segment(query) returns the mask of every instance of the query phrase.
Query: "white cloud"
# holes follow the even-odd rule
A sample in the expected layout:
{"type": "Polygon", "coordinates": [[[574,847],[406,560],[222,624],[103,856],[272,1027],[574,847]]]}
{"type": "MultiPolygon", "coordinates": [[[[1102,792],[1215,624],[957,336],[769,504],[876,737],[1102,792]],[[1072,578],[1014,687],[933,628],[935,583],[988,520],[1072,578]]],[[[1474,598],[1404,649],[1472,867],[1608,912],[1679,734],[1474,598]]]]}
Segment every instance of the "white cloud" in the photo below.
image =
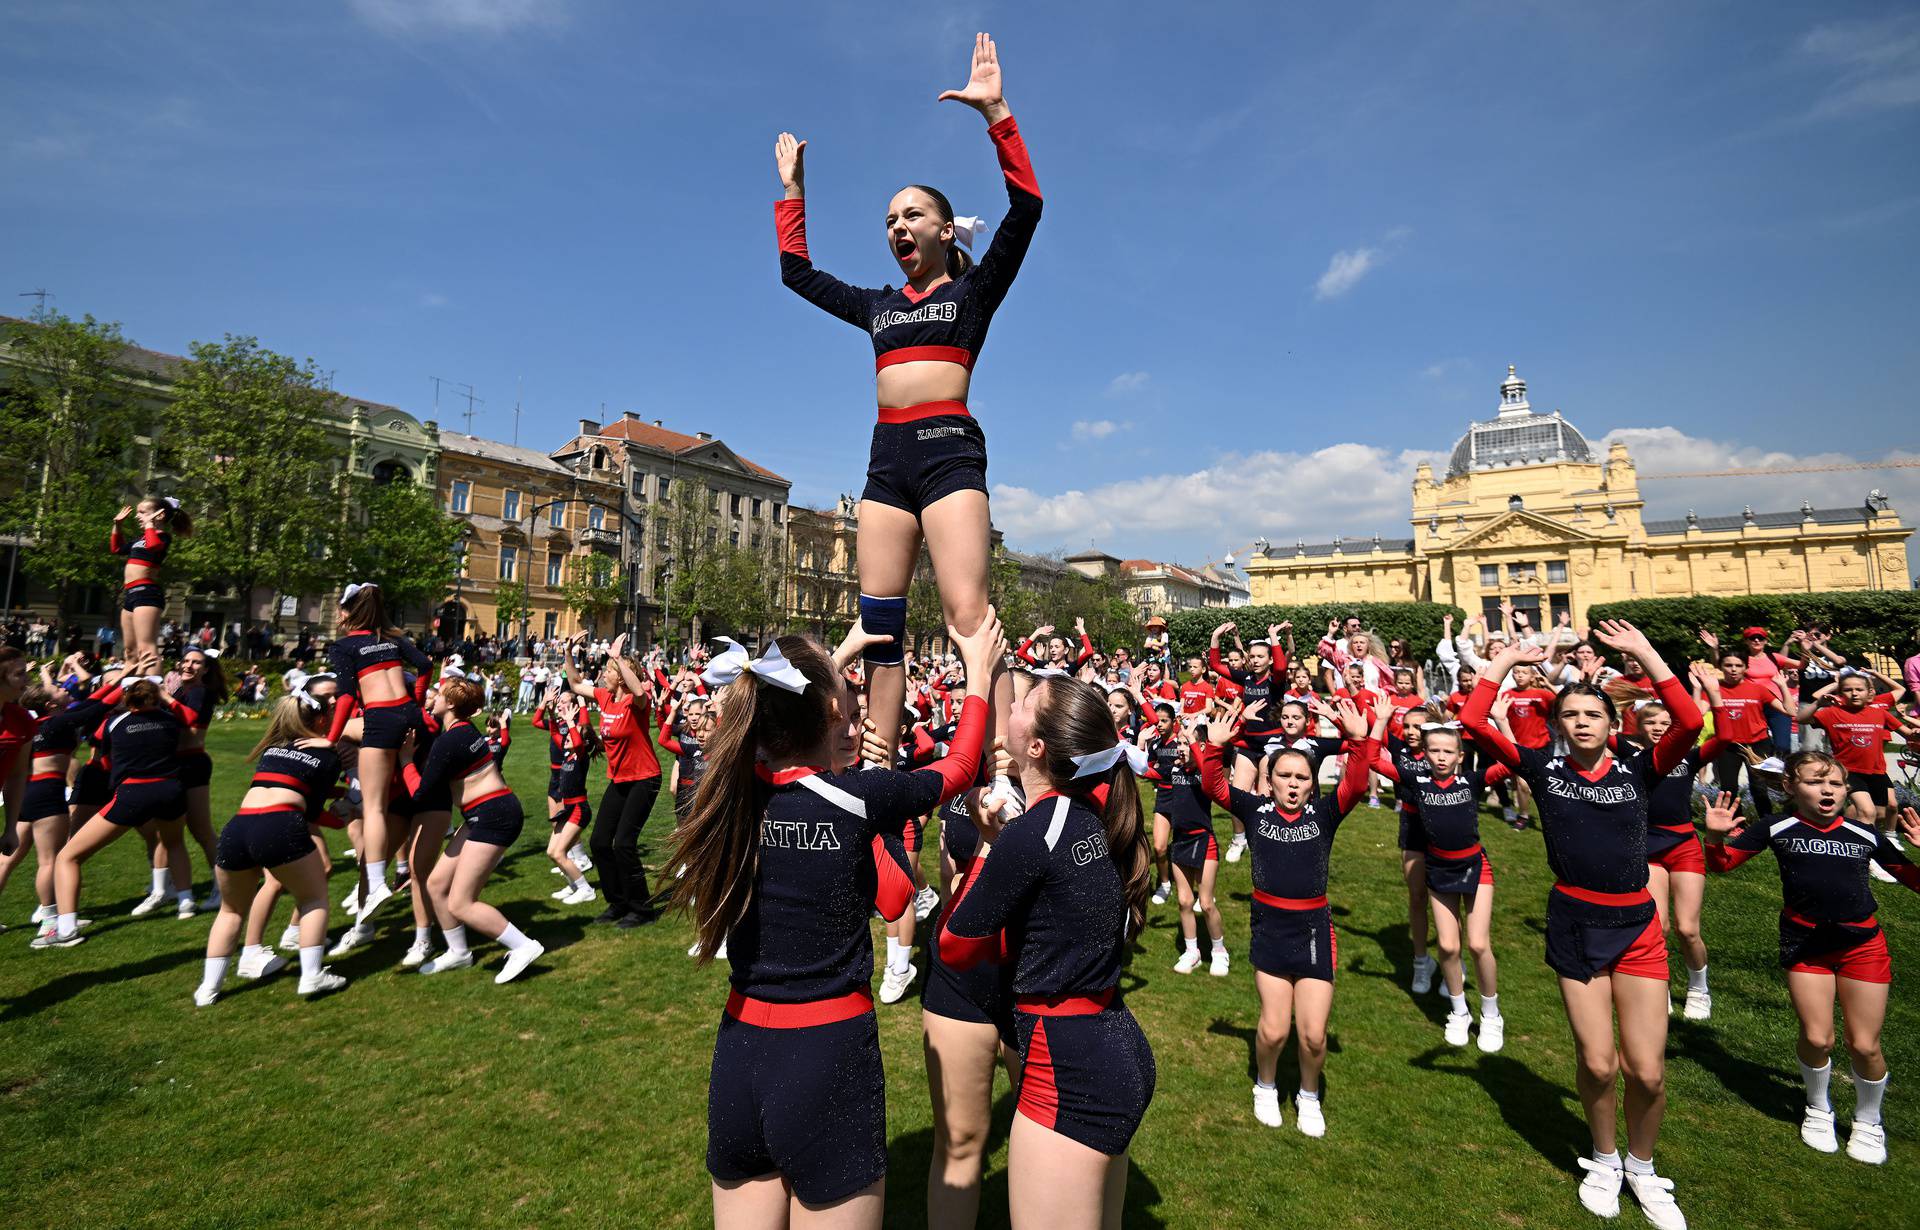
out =
{"type": "Polygon", "coordinates": [[[349,8],[369,25],[390,34],[449,32],[497,35],[526,25],[551,24],[563,18],[561,0],[349,0],[349,8]]]}
{"type": "Polygon", "coordinates": [[[1838,68],[1841,73],[1813,107],[1809,118],[1824,118],[1920,105],[1920,18],[1904,14],[1880,20],[1835,23],[1814,27],[1800,41],[1800,52],[1813,59],[1838,68]]]}
{"type": "Polygon", "coordinates": [[[419,300],[420,306],[430,308],[438,308],[446,306],[449,301],[446,295],[433,291],[426,291],[421,293],[419,300]]]}
{"type": "Polygon", "coordinates": [[[1075,441],[1103,440],[1119,432],[1127,430],[1132,426],[1129,422],[1118,422],[1103,419],[1101,420],[1077,420],[1072,425],[1072,435],[1075,441]]]}
{"type": "MultiPolygon", "coordinates": [[[[1817,507],[1859,507],[1871,489],[1886,492],[1906,523],[1920,515],[1920,469],[1841,470],[1837,471],[1668,480],[1643,478],[1641,490],[1648,518],[1674,518],[1694,508],[1703,516],[1736,514],[1749,505],[1759,512],[1792,511],[1805,501],[1817,507]]],[[[1626,444],[1639,475],[1812,467],[1880,460],[1920,460],[1920,455],[1909,451],[1864,455],[1833,451],[1811,453],[1768,449],[1747,444],[1693,437],[1671,426],[1615,429],[1598,442],[1602,449],[1616,441],[1626,444]]]]}
{"type": "Polygon", "coordinates": [[[1112,397],[1122,396],[1143,390],[1150,383],[1150,374],[1144,370],[1120,373],[1110,381],[1105,391],[1107,396],[1112,397]]]}
{"type": "Polygon", "coordinates": [[[1315,283],[1315,297],[1319,300],[1335,298],[1345,294],[1375,267],[1382,255],[1379,249],[1367,247],[1337,251],[1332,257],[1326,270],[1315,283]]]}
{"type": "Polygon", "coordinates": [[[1442,381],[1457,373],[1463,373],[1471,367],[1470,361],[1462,357],[1449,357],[1437,361],[1422,369],[1421,376],[1428,381],[1442,381]]]}

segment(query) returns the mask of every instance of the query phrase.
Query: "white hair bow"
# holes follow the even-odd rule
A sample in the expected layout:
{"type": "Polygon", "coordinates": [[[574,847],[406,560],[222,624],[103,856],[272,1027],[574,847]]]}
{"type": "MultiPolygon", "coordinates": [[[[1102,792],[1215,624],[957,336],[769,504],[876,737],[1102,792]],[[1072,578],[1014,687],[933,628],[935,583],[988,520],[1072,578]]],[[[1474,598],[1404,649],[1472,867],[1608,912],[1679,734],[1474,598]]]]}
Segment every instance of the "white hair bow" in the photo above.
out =
{"type": "Polygon", "coordinates": [[[1836,674],[1836,678],[1846,678],[1856,676],[1864,676],[1868,673],[1850,665],[1840,667],[1836,674]]]}
{"type": "Polygon", "coordinates": [[[180,501],[174,497],[169,496],[163,497],[163,501],[171,511],[177,511],[180,507],[180,501]]]}
{"type": "Polygon", "coordinates": [[[1422,724],[1421,728],[1422,732],[1431,730],[1454,731],[1459,731],[1463,730],[1463,724],[1457,720],[1449,720],[1442,722],[1427,722],[1422,724]]]}
{"type": "Polygon", "coordinates": [[[976,240],[987,228],[987,224],[983,218],[975,217],[955,217],[952,221],[956,241],[970,252],[976,240]]]}
{"type": "Polygon", "coordinates": [[[1124,758],[1133,773],[1143,775],[1149,762],[1146,751],[1133,743],[1123,740],[1104,750],[1072,757],[1076,770],[1073,776],[1075,780],[1109,771],[1124,758]]]}
{"type": "Polygon", "coordinates": [[[343,607],[354,598],[362,589],[377,588],[377,583],[365,583],[357,582],[348,584],[341,595],[340,603],[343,607]]]}
{"type": "Polygon", "coordinates": [[[775,640],[770,640],[761,656],[756,659],[750,658],[746,649],[730,638],[718,636],[718,641],[727,646],[725,651],[714,657],[701,676],[702,681],[712,687],[723,687],[738,679],[743,672],[749,671],[765,682],[797,694],[806,691],[808,678],[787,660],[775,640]]]}
{"type": "Polygon", "coordinates": [[[207,647],[197,650],[204,656],[211,659],[216,659],[220,657],[222,651],[214,647],[207,647]]]}

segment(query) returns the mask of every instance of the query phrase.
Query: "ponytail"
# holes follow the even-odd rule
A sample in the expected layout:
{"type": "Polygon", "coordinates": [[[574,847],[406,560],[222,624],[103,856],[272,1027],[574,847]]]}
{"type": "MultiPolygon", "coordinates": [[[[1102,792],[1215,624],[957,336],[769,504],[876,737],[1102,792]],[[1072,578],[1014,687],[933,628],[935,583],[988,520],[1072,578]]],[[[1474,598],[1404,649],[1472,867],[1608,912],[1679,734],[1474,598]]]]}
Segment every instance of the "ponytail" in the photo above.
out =
{"type": "Polygon", "coordinates": [[[1033,730],[1047,747],[1045,770],[1054,787],[1087,799],[1087,792],[1106,788],[1105,804],[1098,806],[1109,854],[1119,875],[1128,911],[1127,937],[1137,935],[1144,925],[1146,903],[1151,887],[1151,855],[1148,831],[1142,826],[1137,784],[1124,757],[1101,779],[1075,777],[1074,757],[1111,749],[1116,737],[1104,693],[1092,684],[1067,678],[1051,677],[1036,685],[1045,689],[1035,708],[1033,730]]]}
{"type": "Polygon", "coordinates": [[[1105,804],[1100,814],[1109,852],[1119,874],[1128,910],[1127,936],[1132,939],[1144,928],[1146,903],[1151,890],[1152,862],[1148,835],[1141,822],[1141,812],[1136,779],[1123,758],[1109,780],[1105,804]]]}

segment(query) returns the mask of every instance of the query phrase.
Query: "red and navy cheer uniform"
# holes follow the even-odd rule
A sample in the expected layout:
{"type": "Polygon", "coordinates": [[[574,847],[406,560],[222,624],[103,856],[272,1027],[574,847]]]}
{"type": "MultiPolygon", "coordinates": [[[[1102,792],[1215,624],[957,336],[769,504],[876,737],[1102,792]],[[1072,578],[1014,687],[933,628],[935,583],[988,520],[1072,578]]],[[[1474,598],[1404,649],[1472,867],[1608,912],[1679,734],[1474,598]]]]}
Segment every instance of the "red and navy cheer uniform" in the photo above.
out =
{"type": "Polygon", "coordinates": [[[267,748],[258,760],[249,786],[293,790],[302,797],[299,805],[281,804],[239,809],[219,835],[215,865],[228,872],[285,866],[315,851],[316,845],[309,826],[322,822],[323,809],[340,778],[341,764],[331,745],[304,747],[290,744],[267,748]]]}
{"type": "Polygon", "coordinates": [[[549,743],[549,779],[547,797],[555,803],[561,802],[561,776],[567,743],[571,737],[569,724],[550,721],[547,710],[544,706],[534,710],[530,719],[535,728],[547,731],[549,743]]]}
{"type": "Polygon", "coordinates": [[[1146,778],[1155,784],[1154,813],[1167,817],[1170,827],[1169,859],[1183,867],[1198,868],[1220,857],[1213,825],[1211,804],[1202,787],[1200,767],[1194,760],[1186,742],[1176,734],[1173,738],[1151,737],[1145,747],[1149,758],[1146,778]]]}
{"type": "Polygon", "coordinates": [[[434,797],[436,792],[445,792],[449,797],[454,784],[462,784],[460,808],[467,841],[510,847],[521,833],[524,817],[518,798],[509,787],[469,797],[463,786],[467,779],[492,767],[495,759],[484,733],[464,718],[451,723],[438,735],[424,766],[407,765],[403,771],[406,783],[416,799],[434,797]]]}
{"type": "MultiPolygon", "coordinates": [[[[75,751],[84,732],[98,726],[107,709],[106,705],[90,698],[75,702],[38,720],[31,737],[30,756],[54,756],[70,757],[75,751]]],[[[66,792],[66,773],[55,770],[31,775],[22,803],[19,821],[30,822],[69,814],[69,802],[66,792]]]]}
{"type": "Polygon", "coordinates": [[[496,766],[504,770],[506,759],[512,743],[510,726],[500,725],[494,735],[488,736],[487,741],[496,766]]]}
{"type": "Polygon", "coordinates": [[[1282,812],[1272,798],[1233,788],[1227,779],[1220,750],[1209,744],[1201,745],[1203,784],[1210,798],[1228,809],[1244,824],[1253,860],[1253,895],[1250,957],[1257,970],[1278,977],[1333,980],[1337,961],[1337,938],[1333,930],[1327,893],[1331,849],[1339,824],[1366,793],[1377,745],[1370,738],[1350,747],[1341,779],[1333,795],[1310,795],[1297,814],[1282,812]]]}
{"type": "MultiPolygon", "coordinates": [[[[190,682],[166,699],[167,706],[193,731],[199,732],[203,738],[211,723],[213,704],[204,685],[190,682]]],[[[212,761],[204,746],[179,753],[180,779],[184,789],[206,788],[210,785],[212,761]]]]}
{"type": "MultiPolygon", "coordinates": [[[[1041,197],[1015,118],[1009,116],[988,127],[1007,185],[1010,207],[985,254],[961,276],[919,293],[910,286],[874,290],[850,286],[812,266],[806,240],[804,199],[776,202],[776,226],[783,283],[814,305],[871,334],[878,370],[900,362],[947,361],[972,370],[993,317],[1017,274],[1042,211],[1041,197]]],[[[867,484],[862,497],[915,513],[957,490],[986,491],[984,436],[963,401],[935,401],[902,408],[881,407],[873,439],[867,484]]]]}
{"type": "Polygon", "coordinates": [[[393,782],[390,787],[388,807],[390,812],[412,818],[439,813],[451,813],[453,806],[450,784],[442,777],[423,789],[416,789],[414,783],[419,771],[424,770],[444,732],[440,721],[430,712],[423,712],[415,736],[414,752],[409,765],[396,765],[393,782]],[[416,770],[415,778],[410,778],[405,771],[409,766],[416,770]]]}
{"type": "Polygon", "coordinates": [[[165,709],[125,711],[105,721],[97,733],[108,749],[111,766],[111,798],[98,814],[116,824],[128,826],[180,819],[185,813],[184,790],[179,779],[179,743],[183,729],[181,721],[165,709]]]}
{"type": "Polygon", "coordinates": [[[1269,646],[1272,660],[1269,670],[1258,675],[1246,670],[1233,668],[1225,660],[1217,646],[1209,646],[1208,664],[1223,680],[1233,684],[1242,703],[1249,706],[1257,702],[1266,702],[1258,718],[1244,719],[1230,746],[1242,753],[1258,758],[1263,755],[1266,741],[1281,735],[1279,720],[1280,696],[1284,691],[1288,659],[1284,651],[1275,646],[1269,646]]]}
{"type": "Polygon", "coordinates": [[[1728,872],[1764,849],[1774,852],[1782,885],[1783,905],[1779,921],[1779,960],[1790,971],[1829,973],[1863,982],[1890,983],[1890,958],[1869,881],[1868,861],[1877,861],[1903,885],[1920,893],[1920,871],[1887,835],[1838,815],[1824,826],[1797,815],[1767,816],[1734,830],[1724,841],[1707,846],[1706,863],[1713,872],[1728,872]]]}
{"type": "Polygon", "coordinates": [[[738,1181],[778,1171],[801,1200],[816,1204],[837,1201],[885,1177],[886,1161],[884,1082],[870,987],[873,966],[869,918],[880,887],[871,842],[881,834],[898,835],[909,817],[925,813],[970,785],[977,772],[988,710],[982,697],[966,700],[951,756],[931,767],[906,774],[881,768],[831,773],[808,767],[760,774],[758,793],[764,801],[754,882],[744,913],[727,938],[731,991],[715,1042],[709,1089],[708,1170],[719,1181],[738,1181]]]}
{"type": "MultiPolygon", "coordinates": [[[[929,970],[922,986],[922,1010],[951,1019],[995,1025],[1004,1043],[1010,1047],[1019,1045],[1013,1014],[1011,971],[1005,964],[981,962],[964,969],[956,968],[942,957],[940,935],[956,900],[950,898],[928,934],[929,970]]],[[[940,841],[963,881],[972,874],[980,845],[979,834],[972,817],[973,793],[964,792],[943,803],[940,809],[940,841]]],[[[1020,785],[1011,782],[1016,797],[1024,798],[1020,785]]],[[[974,784],[986,785],[984,769],[974,784]]]]}
{"type": "Polygon", "coordinates": [[[584,830],[591,822],[593,813],[588,797],[588,770],[593,757],[594,745],[588,732],[586,716],[582,712],[573,722],[565,724],[556,731],[559,760],[555,781],[561,810],[552,818],[558,824],[576,824],[584,830]]]}
{"type": "MultiPolygon", "coordinates": [[[[1062,663],[1061,669],[1076,673],[1093,655],[1094,649],[1089,636],[1081,634],[1078,653],[1062,663]]],[[[1030,637],[1022,640],[1016,648],[1016,656],[1031,666],[1039,667],[1048,664],[1034,652],[1034,639],[1030,637]]]]}
{"type": "Polygon", "coordinates": [[[675,756],[678,768],[675,787],[675,807],[676,819],[683,819],[690,811],[698,783],[706,768],[705,752],[699,739],[686,731],[682,724],[683,719],[675,714],[659,737],[660,747],[675,756]]]}
{"type": "Polygon", "coordinates": [[[144,527],[137,538],[124,538],[117,523],[110,532],[109,549],[113,555],[127,557],[130,561],[147,565],[148,575],[124,582],[122,605],[124,612],[144,607],[160,608],[165,606],[164,589],[158,579],[158,571],[171,545],[171,533],[154,527],[144,527]]]}
{"type": "Polygon", "coordinates": [[[1483,750],[1529,784],[1539,808],[1549,866],[1557,878],[1547,908],[1546,960],[1559,975],[1584,982],[1600,974],[1616,973],[1667,981],[1670,977],[1665,940],[1647,884],[1649,803],[1655,789],[1691,748],[1703,724],[1700,713],[1680,683],[1670,676],[1655,687],[1672,714],[1672,725],[1652,749],[1635,748],[1620,754],[1606,753],[1592,772],[1583,771],[1573,759],[1541,749],[1516,747],[1494,728],[1488,716],[1498,688],[1488,679],[1478,682],[1459,719],[1483,750]]]}
{"type": "Polygon", "coordinates": [[[1704,852],[1693,822],[1692,807],[1695,776],[1703,766],[1714,762],[1728,746],[1724,740],[1716,736],[1695,747],[1689,748],[1667,775],[1654,784],[1648,806],[1647,858],[1650,864],[1664,867],[1667,871],[1705,875],[1707,870],[1704,852]]]}
{"type": "Polygon", "coordinates": [[[962,971],[984,962],[1011,964],[1017,1043],[1023,1059],[1017,1108],[1027,1119],[1111,1157],[1125,1153],[1150,1103],[1157,1077],[1151,1046],[1118,993],[1130,918],[1124,888],[1109,851],[1101,816],[1086,800],[1051,792],[1031,802],[1024,813],[1006,824],[987,856],[977,859],[945,921],[940,940],[943,958],[962,971]]]}
{"type": "MultiPolygon", "coordinates": [[[[1418,849],[1424,854],[1426,883],[1430,891],[1472,897],[1481,885],[1492,886],[1494,879],[1491,864],[1479,836],[1479,807],[1488,790],[1513,774],[1501,763],[1474,770],[1457,769],[1449,777],[1439,779],[1426,759],[1403,755],[1381,758],[1376,766],[1396,783],[1402,807],[1412,810],[1410,822],[1418,834],[1418,849]]],[[[1415,849],[1403,841],[1402,849],[1415,849]]]]}
{"type": "Polygon", "coordinates": [[[362,748],[398,750],[409,730],[419,728],[421,716],[420,700],[431,677],[431,661],[404,636],[391,640],[364,630],[344,634],[327,647],[331,671],[341,688],[335,703],[327,739],[338,742],[348,721],[358,712],[363,713],[362,748]],[[361,704],[360,680],[371,673],[388,670],[404,672],[409,665],[417,674],[413,689],[395,700],[361,704]]]}

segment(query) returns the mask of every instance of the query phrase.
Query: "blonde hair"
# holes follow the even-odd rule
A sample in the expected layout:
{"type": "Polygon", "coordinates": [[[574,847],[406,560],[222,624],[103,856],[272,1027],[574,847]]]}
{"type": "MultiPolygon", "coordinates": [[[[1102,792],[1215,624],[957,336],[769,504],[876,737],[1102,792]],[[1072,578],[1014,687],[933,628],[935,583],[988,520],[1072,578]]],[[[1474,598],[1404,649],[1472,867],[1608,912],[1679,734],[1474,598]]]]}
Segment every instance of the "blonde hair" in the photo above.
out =
{"type": "Polygon", "coordinates": [[[306,738],[318,737],[320,732],[316,723],[325,711],[306,706],[298,695],[288,694],[276,701],[271,709],[267,727],[260,740],[249,753],[249,759],[257,760],[268,748],[290,744],[306,738]]]}

